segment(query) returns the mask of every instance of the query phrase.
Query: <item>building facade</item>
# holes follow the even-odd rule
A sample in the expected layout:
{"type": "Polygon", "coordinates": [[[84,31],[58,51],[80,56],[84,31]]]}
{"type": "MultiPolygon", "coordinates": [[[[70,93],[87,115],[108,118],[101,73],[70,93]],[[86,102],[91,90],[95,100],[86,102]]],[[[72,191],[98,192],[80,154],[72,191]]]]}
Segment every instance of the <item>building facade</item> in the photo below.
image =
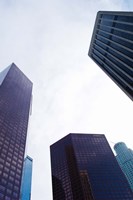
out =
{"type": "Polygon", "coordinates": [[[122,170],[127,178],[128,181],[133,192],[133,151],[131,149],[127,148],[126,144],[122,142],[118,142],[120,143],[115,144],[114,149],[116,153],[116,158],[122,170]]]}
{"type": "Polygon", "coordinates": [[[30,200],[31,198],[31,192],[32,176],[32,169],[33,161],[31,157],[27,156],[26,157],[24,161],[23,171],[22,175],[21,190],[21,196],[20,200],[30,200]]]}
{"type": "Polygon", "coordinates": [[[0,74],[0,200],[19,200],[22,172],[23,164],[25,149],[28,124],[31,105],[32,87],[32,82],[19,70],[17,66],[13,63],[0,74]]]}
{"type": "Polygon", "coordinates": [[[112,12],[100,11],[97,15],[93,33],[89,51],[89,55],[95,62],[124,92],[133,100],[133,12],[112,12]]]}
{"type": "Polygon", "coordinates": [[[53,200],[133,200],[133,194],[127,181],[122,171],[119,166],[117,161],[104,135],[100,134],[70,134],[50,146],[51,156],[52,181],[54,179],[52,182],[53,190],[53,200]]]}

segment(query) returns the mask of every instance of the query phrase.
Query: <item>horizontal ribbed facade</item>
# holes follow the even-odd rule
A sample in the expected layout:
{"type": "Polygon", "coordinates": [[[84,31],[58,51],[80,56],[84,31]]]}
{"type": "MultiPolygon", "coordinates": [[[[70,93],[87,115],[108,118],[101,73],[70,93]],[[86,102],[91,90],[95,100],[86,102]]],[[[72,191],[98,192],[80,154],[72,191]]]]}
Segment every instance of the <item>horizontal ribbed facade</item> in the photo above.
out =
{"type": "Polygon", "coordinates": [[[131,12],[109,12],[101,11],[99,12],[98,12],[92,37],[91,43],[89,51],[89,55],[100,67],[133,101],[133,13],[131,12]]]}

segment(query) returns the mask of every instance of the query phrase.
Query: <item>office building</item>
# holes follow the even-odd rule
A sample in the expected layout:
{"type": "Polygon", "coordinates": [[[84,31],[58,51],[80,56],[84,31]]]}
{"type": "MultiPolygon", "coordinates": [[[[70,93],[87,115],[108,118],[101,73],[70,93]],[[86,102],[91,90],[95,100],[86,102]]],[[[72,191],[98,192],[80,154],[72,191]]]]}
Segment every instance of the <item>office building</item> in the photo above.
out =
{"type": "Polygon", "coordinates": [[[13,63],[0,74],[0,200],[19,200],[22,172],[23,164],[25,149],[28,124],[29,117],[31,105],[32,87],[32,83],[20,70],[17,66],[13,63]]]}
{"type": "Polygon", "coordinates": [[[116,153],[116,158],[119,164],[127,179],[132,190],[133,192],[133,151],[131,149],[127,148],[126,144],[124,142],[120,142],[116,144],[115,143],[114,149],[116,153]]]}
{"type": "Polygon", "coordinates": [[[31,158],[28,156],[27,156],[24,161],[23,171],[22,175],[21,190],[21,196],[20,200],[30,200],[31,198],[31,191],[32,175],[32,166],[33,162],[32,158],[31,158]]]}
{"type": "Polygon", "coordinates": [[[112,12],[100,11],[97,15],[93,33],[89,51],[89,55],[95,62],[113,81],[133,100],[133,12],[112,12]]]}
{"type": "Polygon", "coordinates": [[[119,166],[117,161],[104,135],[102,134],[70,134],[68,135],[52,145],[50,146],[51,154],[51,161],[52,177],[57,180],[52,182],[53,190],[53,200],[128,200],[133,200],[133,194],[127,181],[122,171],[119,166]],[[60,197],[63,196],[63,198],[60,197]]]}

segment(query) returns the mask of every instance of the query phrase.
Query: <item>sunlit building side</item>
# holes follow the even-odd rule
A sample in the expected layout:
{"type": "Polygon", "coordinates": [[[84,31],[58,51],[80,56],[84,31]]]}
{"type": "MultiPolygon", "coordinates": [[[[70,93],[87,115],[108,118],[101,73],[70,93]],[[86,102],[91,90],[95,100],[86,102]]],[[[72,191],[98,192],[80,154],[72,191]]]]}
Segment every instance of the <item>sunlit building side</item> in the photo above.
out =
{"type": "Polygon", "coordinates": [[[32,177],[32,168],[33,162],[32,158],[31,158],[28,156],[27,156],[24,161],[23,171],[22,176],[21,191],[21,196],[20,200],[30,200],[31,198],[31,193],[32,177]]]}
{"type": "Polygon", "coordinates": [[[129,149],[124,142],[118,142],[120,143],[116,143],[114,147],[114,149],[116,153],[116,158],[119,164],[127,179],[132,190],[133,192],[133,150],[129,149]]]}

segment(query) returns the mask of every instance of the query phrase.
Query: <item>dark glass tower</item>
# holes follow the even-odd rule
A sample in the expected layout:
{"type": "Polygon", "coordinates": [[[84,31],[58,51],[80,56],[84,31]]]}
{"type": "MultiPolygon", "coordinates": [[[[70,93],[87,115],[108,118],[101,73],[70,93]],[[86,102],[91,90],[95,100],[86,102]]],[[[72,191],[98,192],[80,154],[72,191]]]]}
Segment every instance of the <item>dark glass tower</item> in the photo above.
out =
{"type": "Polygon", "coordinates": [[[116,158],[121,168],[127,179],[132,190],[133,192],[133,150],[129,149],[124,142],[118,142],[120,143],[116,143],[114,147],[115,153],[116,151],[116,158]]]}
{"type": "Polygon", "coordinates": [[[52,176],[55,180],[52,182],[53,190],[53,200],[133,200],[133,194],[125,177],[122,171],[119,166],[117,161],[104,135],[100,134],[70,134],[65,137],[52,145],[50,146],[51,154],[51,160],[52,176]]]}
{"type": "Polygon", "coordinates": [[[89,55],[98,65],[123,91],[133,100],[133,12],[110,12],[100,11],[97,15],[93,33],[90,47],[89,51],[89,55]]]}
{"type": "Polygon", "coordinates": [[[11,64],[10,66],[3,71],[0,75],[0,200],[19,200],[21,180],[24,156],[26,141],[27,132],[31,101],[32,85],[31,81],[19,70],[15,64],[11,64]]]}

